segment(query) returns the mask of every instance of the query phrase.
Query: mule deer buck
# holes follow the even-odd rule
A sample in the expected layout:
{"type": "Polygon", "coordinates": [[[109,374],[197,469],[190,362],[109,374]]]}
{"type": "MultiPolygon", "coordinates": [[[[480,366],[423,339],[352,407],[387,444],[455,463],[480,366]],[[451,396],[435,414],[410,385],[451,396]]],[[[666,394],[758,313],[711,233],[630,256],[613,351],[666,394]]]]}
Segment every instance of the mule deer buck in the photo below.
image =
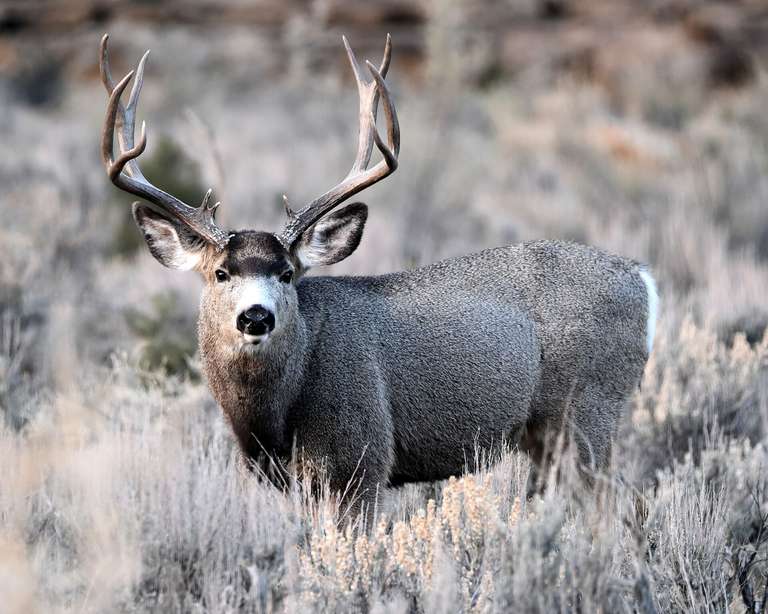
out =
{"type": "Polygon", "coordinates": [[[151,208],[135,202],[132,212],[153,256],[168,268],[197,271],[205,281],[199,316],[199,340],[204,371],[211,390],[224,412],[245,457],[259,463],[267,456],[282,463],[297,449],[302,458],[325,467],[331,488],[341,492],[354,479],[362,503],[371,503],[379,487],[446,478],[466,470],[476,446],[487,451],[503,441],[519,445],[539,462],[546,432],[567,426],[583,467],[597,470],[607,467],[620,413],[638,383],[652,345],[658,300],[654,280],[641,264],[584,245],[544,240],[492,249],[412,270],[372,277],[305,276],[314,267],[337,263],[352,254],[360,242],[369,210],[360,202],[336,209],[345,200],[396,171],[401,140],[395,107],[384,79],[390,64],[391,40],[387,38],[382,65],[360,64],[344,38],[359,94],[359,130],[357,155],[348,175],[337,185],[296,212],[287,208],[288,221],[280,234],[249,230],[228,232],[216,225],[209,190],[200,207],[192,207],[149,183],[136,163],[147,143],[144,123],[138,141],[133,140],[136,111],[146,59],[116,84],[110,75],[106,35],[101,44],[101,77],[110,97],[101,139],[102,160],[114,185],[151,203],[151,208]],[[379,99],[386,124],[386,141],[375,126],[379,99]],[[120,99],[132,78],[135,82],[126,105],[120,99]],[[382,160],[369,167],[375,146],[382,160]],[[116,155],[112,144],[116,132],[119,145],[116,155]]]}

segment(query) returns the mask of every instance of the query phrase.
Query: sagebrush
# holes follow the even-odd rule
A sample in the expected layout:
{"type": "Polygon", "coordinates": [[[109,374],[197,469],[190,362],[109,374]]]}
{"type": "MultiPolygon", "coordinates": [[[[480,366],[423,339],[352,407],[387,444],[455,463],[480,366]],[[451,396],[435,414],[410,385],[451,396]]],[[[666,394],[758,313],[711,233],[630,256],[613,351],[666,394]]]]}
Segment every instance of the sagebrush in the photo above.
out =
{"type": "MultiPolygon", "coordinates": [[[[768,206],[768,130],[764,76],[747,88],[711,97],[696,91],[673,93],[636,79],[624,94],[636,103],[617,109],[610,95],[593,85],[538,74],[470,90],[436,58],[429,66],[427,88],[393,81],[404,135],[399,174],[366,196],[372,213],[360,250],[333,273],[385,272],[508,242],[540,237],[576,239],[651,263],[663,296],[656,345],[640,388],[627,409],[611,472],[588,492],[564,469],[540,497],[526,498],[528,460],[511,450],[494,468],[436,485],[411,486],[380,502],[380,520],[366,534],[344,529],[334,495],[321,485],[295,483],[284,493],[240,473],[228,428],[206,390],[193,350],[198,281],[162,269],[124,240],[127,205],[106,185],[96,148],[104,97],[97,83],[58,86],[43,112],[13,95],[14,83],[0,82],[0,159],[0,405],[4,416],[0,440],[0,606],[9,612],[89,611],[654,612],[757,612],[768,583],[768,306],[768,206]],[[658,121],[659,111],[674,103],[675,121],[658,121]]],[[[281,193],[299,203],[346,172],[350,143],[351,84],[330,78],[307,82],[301,68],[264,88],[205,65],[206,44],[179,30],[167,38],[139,32],[139,46],[154,46],[158,74],[174,75],[172,89],[146,87],[144,103],[158,137],[198,139],[198,159],[173,165],[199,169],[199,179],[175,174],[193,190],[225,180],[225,219],[276,229],[281,220],[281,193]],[[177,112],[183,100],[211,122],[210,134],[177,112]]],[[[434,52],[443,40],[432,31],[434,52]]]]}

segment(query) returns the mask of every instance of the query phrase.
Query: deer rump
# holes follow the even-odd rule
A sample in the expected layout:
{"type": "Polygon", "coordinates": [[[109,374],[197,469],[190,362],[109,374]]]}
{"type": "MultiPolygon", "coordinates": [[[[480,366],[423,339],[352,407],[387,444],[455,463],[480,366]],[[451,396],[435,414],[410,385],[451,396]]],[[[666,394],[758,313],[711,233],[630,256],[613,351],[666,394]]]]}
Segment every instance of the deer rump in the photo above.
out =
{"type": "Polygon", "coordinates": [[[603,469],[621,412],[640,377],[647,357],[646,332],[650,304],[639,264],[576,244],[543,241],[481,252],[412,271],[377,277],[308,277],[299,286],[300,310],[314,339],[301,393],[287,413],[289,434],[305,456],[326,458],[336,487],[356,476],[366,481],[392,485],[440,479],[475,469],[476,451],[491,451],[503,444],[516,445],[533,454],[546,434],[565,425],[572,429],[582,465],[603,469]]]}

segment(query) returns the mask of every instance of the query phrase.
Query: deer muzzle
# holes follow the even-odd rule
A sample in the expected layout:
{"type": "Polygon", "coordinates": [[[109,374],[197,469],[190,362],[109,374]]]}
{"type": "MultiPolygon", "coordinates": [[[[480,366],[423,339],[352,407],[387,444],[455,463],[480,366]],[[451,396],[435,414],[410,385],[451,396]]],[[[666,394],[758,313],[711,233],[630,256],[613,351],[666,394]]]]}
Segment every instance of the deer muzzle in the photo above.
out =
{"type": "Polygon", "coordinates": [[[236,324],[239,331],[248,337],[254,337],[248,341],[258,342],[264,337],[273,331],[275,327],[275,315],[268,309],[261,305],[252,305],[237,316],[236,324]]]}

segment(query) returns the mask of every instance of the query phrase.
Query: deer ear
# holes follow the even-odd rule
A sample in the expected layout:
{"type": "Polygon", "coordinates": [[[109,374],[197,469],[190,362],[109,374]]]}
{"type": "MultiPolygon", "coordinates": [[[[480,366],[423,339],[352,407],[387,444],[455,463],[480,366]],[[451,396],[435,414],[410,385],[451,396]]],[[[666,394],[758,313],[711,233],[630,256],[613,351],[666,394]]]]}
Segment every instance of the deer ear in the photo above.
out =
{"type": "Polygon", "coordinates": [[[296,245],[295,252],[302,266],[306,269],[316,266],[335,264],[352,254],[359,245],[368,213],[368,207],[362,203],[353,203],[323,218],[305,232],[300,238],[296,245]]]}
{"type": "Polygon", "coordinates": [[[160,215],[148,207],[135,202],[132,209],[134,220],[143,234],[144,238],[151,253],[160,263],[169,268],[181,270],[192,270],[199,265],[205,249],[203,242],[171,221],[160,215]]]}

